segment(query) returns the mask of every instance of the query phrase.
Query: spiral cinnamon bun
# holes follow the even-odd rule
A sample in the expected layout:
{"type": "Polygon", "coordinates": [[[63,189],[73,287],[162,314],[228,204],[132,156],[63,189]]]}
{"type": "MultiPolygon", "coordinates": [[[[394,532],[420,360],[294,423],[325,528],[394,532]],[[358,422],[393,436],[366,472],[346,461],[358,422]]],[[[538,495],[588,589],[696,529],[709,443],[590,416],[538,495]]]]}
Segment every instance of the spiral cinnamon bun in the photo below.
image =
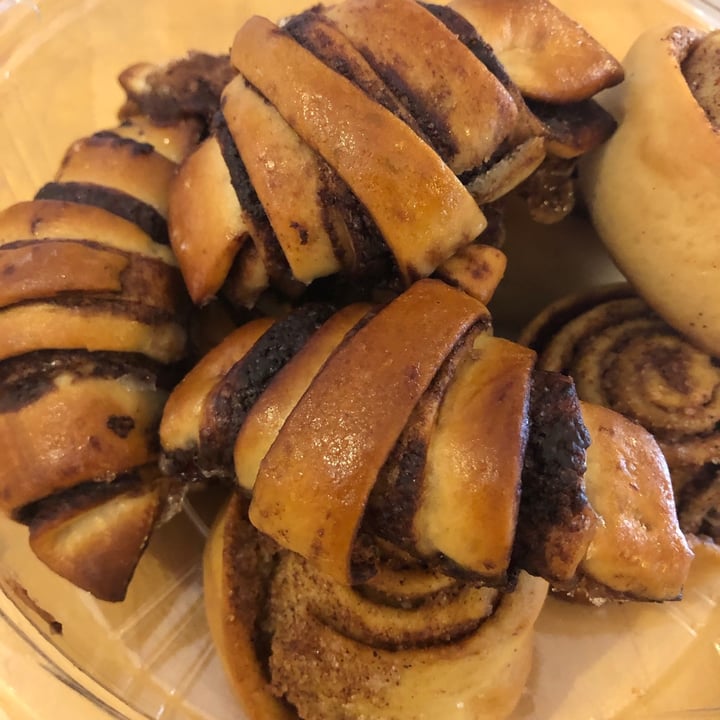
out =
{"type": "Polygon", "coordinates": [[[212,634],[245,711],[253,718],[329,720],[333,718],[416,718],[421,711],[431,717],[497,720],[508,716],[522,693],[531,665],[533,625],[545,600],[547,582],[522,573],[512,593],[456,580],[429,570],[395,551],[384,558],[383,571],[369,583],[350,588],[327,577],[298,555],[279,548],[247,522],[247,503],[236,495],[221,514],[211,534],[205,557],[206,606],[212,634]]]}
{"type": "Polygon", "coordinates": [[[565,298],[548,307],[522,332],[520,341],[538,351],[538,364],[547,369],[567,373],[574,378],[579,396],[588,401],[614,409],[641,424],[655,436],[667,460],[677,497],[681,525],[686,532],[705,533],[718,540],[717,501],[720,461],[720,361],[696,347],[671,327],[626,285],[616,285],[565,298]]]}

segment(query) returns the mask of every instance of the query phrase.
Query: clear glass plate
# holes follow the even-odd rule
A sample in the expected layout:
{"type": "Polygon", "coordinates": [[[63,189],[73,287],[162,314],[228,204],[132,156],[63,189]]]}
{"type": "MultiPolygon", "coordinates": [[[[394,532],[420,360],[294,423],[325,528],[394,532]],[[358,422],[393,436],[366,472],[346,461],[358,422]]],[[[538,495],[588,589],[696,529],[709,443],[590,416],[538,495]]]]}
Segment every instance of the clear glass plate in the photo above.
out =
{"type": "MultiPolygon", "coordinates": [[[[226,683],[209,638],[203,609],[200,560],[209,521],[220,498],[208,493],[190,498],[181,514],[155,534],[123,605],[98,602],[46,570],[28,549],[26,529],[3,519],[0,525],[0,719],[49,718],[187,720],[235,720],[242,717],[226,683]]],[[[249,14],[257,12],[277,17],[311,4],[306,1],[212,0],[204,5],[178,0],[0,0],[0,208],[28,197],[53,174],[66,147],[75,138],[113,124],[123,95],[115,79],[121,69],[136,61],[163,61],[193,49],[222,52],[231,45],[233,32],[249,14]]],[[[701,553],[681,604],[579,607],[550,598],[538,624],[535,669],[514,720],[619,720],[623,718],[720,718],[720,556],[701,553]]],[[[532,242],[524,226],[510,226],[510,270],[498,297],[496,321],[509,329],[527,320],[540,306],[576,287],[612,279],[616,273],[588,226],[574,217],[553,231],[533,232],[532,242]],[[570,235],[579,240],[567,250],[570,235]]],[[[578,0],[557,0],[620,57],[633,39],[648,23],[720,22],[720,13],[707,1],[687,4],[656,0],[611,0],[601,4],[578,0]]]]}

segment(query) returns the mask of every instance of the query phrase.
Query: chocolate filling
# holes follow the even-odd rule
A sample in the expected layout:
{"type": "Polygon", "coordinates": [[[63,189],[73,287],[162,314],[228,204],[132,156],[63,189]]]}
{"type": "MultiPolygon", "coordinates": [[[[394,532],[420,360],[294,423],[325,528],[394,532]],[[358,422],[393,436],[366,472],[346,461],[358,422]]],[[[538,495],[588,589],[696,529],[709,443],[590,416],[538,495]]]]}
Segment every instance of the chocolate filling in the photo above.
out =
{"type": "Polygon", "coordinates": [[[154,154],[155,149],[152,144],[127,137],[119,135],[111,130],[104,130],[95,133],[84,139],[83,143],[88,146],[95,147],[108,147],[127,151],[132,156],[142,156],[154,154]]]}
{"type": "Polygon", "coordinates": [[[435,149],[445,161],[458,153],[458,146],[445,117],[434,108],[431,100],[423,97],[404,81],[394,62],[381,63],[368,47],[354,46],[382,81],[384,88],[375,83],[370,83],[352,60],[351,54],[342,48],[336,41],[326,34],[324,38],[312,24],[318,22],[312,16],[322,11],[321,5],[317,10],[312,10],[291,19],[284,27],[294,38],[334,70],[351,81],[377,102],[404,121],[435,149]]]}
{"type": "MultiPolygon", "coordinates": [[[[30,284],[20,275],[16,294],[10,296],[16,302],[24,302],[59,299],[72,293],[81,293],[94,298],[110,298],[130,302],[138,302],[173,313],[185,314],[189,306],[189,301],[179,268],[158,259],[106,246],[91,240],[57,239],[16,241],[0,247],[0,264],[4,265],[6,272],[13,269],[13,263],[3,263],[4,255],[17,256],[17,263],[31,263],[35,272],[30,284]],[[57,277],[47,277],[47,284],[42,283],[43,277],[38,272],[50,275],[52,269],[47,262],[62,264],[58,271],[72,276],[72,281],[57,286],[57,277]],[[82,271],[74,272],[75,268],[62,254],[75,258],[77,263],[87,260],[85,269],[88,273],[98,271],[95,277],[82,276],[82,271]]],[[[13,278],[9,278],[8,283],[12,288],[13,278]]],[[[15,303],[8,302],[5,307],[15,303]]]]}
{"type": "Polygon", "coordinates": [[[414,119],[421,131],[421,135],[440,156],[446,162],[458,153],[459,148],[456,140],[451,131],[446,118],[434,108],[431,99],[424,98],[411,86],[406,83],[396,68],[395,63],[384,64],[378,61],[367,48],[360,48],[361,52],[369,63],[387,85],[394,95],[398,97],[414,119]]]}
{"type": "Polygon", "coordinates": [[[93,480],[81,483],[71,488],[54,493],[24,506],[15,511],[14,518],[17,522],[30,526],[33,531],[45,524],[98,506],[124,494],[138,494],[144,490],[146,483],[136,469],[118,476],[109,482],[104,479],[93,480]]]}
{"type": "Polygon", "coordinates": [[[50,182],[41,187],[34,197],[38,200],[54,200],[77,203],[101,208],[135,224],[156,242],[167,245],[169,241],[167,223],[164,217],[152,206],[120,190],[90,183],[68,182],[50,182]]]}
{"type": "Polygon", "coordinates": [[[200,426],[200,443],[198,465],[205,474],[233,477],[233,450],[235,438],[249,410],[277,372],[298,352],[317,329],[332,313],[331,306],[319,305],[305,305],[271,326],[254,345],[241,361],[235,364],[216,387],[212,391],[205,404],[200,426]]]}
{"type": "Polygon", "coordinates": [[[450,7],[441,5],[420,3],[424,7],[448,28],[486,67],[507,90],[513,87],[513,83],[504,67],[495,54],[492,48],[478,33],[471,23],[450,7]]]}
{"type": "MultiPolygon", "coordinates": [[[[535,371],[530,402],[530,428],[522,475],[522,488],[513,557],[513,564],[529,572],[553,580],[547,562],[548,542],[551,535],[560,533],[571,538],[587,529],[589,503],[585,492],[584,477],[586,466],[586,450],[590,444],[589,434],[583,422],[574,382],[568,377],[555,372],[535,371]]],[[[552,552],[562,553],[564,548],[553,543],[552,552]]],[[[575,548],[571,540],[568,561],[575,548]]]]}
{"type": "Polygon", "coordinates": [[[135,106],[129,114],[142,114],[159,124],[170,124],[184,118],[198,118],[208,125],[219,107],[222,90],[237,73],[227,54],[217,56],[199,52],[190,52],[187,56],[162,67],[155,68],[143,78],[142,90],[138,90],[135,78],[137,73],[132,66],[120,74],[120,82],[127,94],[129,102],[135,106]]]}
{"type": "Polygon", "coordinates": [[[530,111],[545,124],[550,132],[550,139],[572,147],[580,154],[588,151],[608,140],[617,127],[617,123],[611,114],[594,100],[590,99],[578,102],[560,105],[547,103],[530,99],[525,100],[530,111]]]}
{"type": "Polygon", "coordinates": [[[340,297],[344,297],[343,286],[352,290],[351,300],[369,298],[374,287],[381,283],[399,283],[399,275],[395,261],[376,224],[364,206],[356,197],[349,188],[327,165],[327,171],[320,197],[320,204],[323,209],[325,226],[333,242],[336,253],[343,263],[344,268],[337,278],[322,278],[317,281],[319,287],[326,285],[332,286],[330,292],[337,291],[340,297]],[[332,220],[333,213],[339,215],[348,232],[352,248],[347,250],[342,247],[332,220]],[[352,254],[352,259],[347,258],[348,252],[352,254]]]}
{"type": "Polygon", "coordinates": [[[5,360],[0,365],[0,413],[16,412],[36,401],[54,388],[54,383],[59,376],[69,373],[76,379],[96,378],[101,379],[115,379],[125,376],[132,376],[142,383],[167,387],[158,364],[140,355],[127,353],[98,352],[94,353],[83,350],[41,350],[5,360]]]}
{"type": "MultiPolygon", "coordinates": [[[[43,300],[43,304],[75,309],[81,312],[87,312],[88,321],[97,313],[105,313],[118,316],[123,316],[131,320],[135,320],[144,324],[153,325],[179,321],[177,315],[161,308],[150,307],[141,301],[127,301],[118,299],[112,295],[94,295],[89,296],[85,293],[70,293],[43,300]]],[[[15,308],[34,304],[34,300],[18,303],[6,309],[0,309],[0,313],[11,313],[15,308]]]]}
{"type": "Polygon", "coordinates": [[[316,7],[291,18],[283,28],[287,32],[302,46],[338,74],[346,78],[369,96],[412,128],[422,138],[422,131],[412,116],[404,107],[384,82],[367,63],[363,56],[350,42],[316,7]]]}
{"type": "MultiPolygon", "coordinates": [[[[422,495],[427,454],[433,431],[445,394],[453,379],[459,365],[472,348],[474,338],[488,326],[484,320],[468,332],[463,341],[458,344],[447,359],[416,407],[400,438],[378,476],[378,480],[371,491],[361,530],[362,535],[373,535],[389,542],[412,555],[416,553],[413,523],[422,495]]],[[[461,566],[440,554],[432,558],[423,558],[423,562],[439,568],[449,576],[471,582],[479,582],[508,590],[516,584],[516,572],[501,576],[485,576],[461,566]]]]}
{"type": "Polygon", "coordinates": [[[216,114],[213,123],[213,129],[218,141],[231,178],[231,182],[243,210],[247,215],[252,224],[252,237],[254,242],[261,247],[260,253],[265,263],[268,274],[272,283],[279,288],[289,290],[289,294],[294,294],[294,283],[290,267],[270,223],[264,208],[250,180],[247,170],[223,115],[221,111],[216,114]]]}

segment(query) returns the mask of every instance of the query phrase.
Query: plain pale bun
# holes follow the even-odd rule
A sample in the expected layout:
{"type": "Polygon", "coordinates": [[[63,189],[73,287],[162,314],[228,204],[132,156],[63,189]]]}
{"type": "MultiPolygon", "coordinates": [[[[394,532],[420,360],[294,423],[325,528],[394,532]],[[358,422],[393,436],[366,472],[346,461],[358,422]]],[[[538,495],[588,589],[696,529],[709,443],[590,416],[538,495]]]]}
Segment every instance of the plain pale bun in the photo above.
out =
{"type": "Polygon", "coordinates": [[[581,182],[595,225],[617,265],[653,309],[682,334],[713,355],[720,355],[720,301],[718,228],[720,224],[720,198],[717,187],[720,158],[720,136],[691,92],[680,65],[702,33],[678,27],[662,33],[653,30],[640,36],[625,60],[627,79],[619,91],[619,128],[613,137],[582,166],[581,182]]]}

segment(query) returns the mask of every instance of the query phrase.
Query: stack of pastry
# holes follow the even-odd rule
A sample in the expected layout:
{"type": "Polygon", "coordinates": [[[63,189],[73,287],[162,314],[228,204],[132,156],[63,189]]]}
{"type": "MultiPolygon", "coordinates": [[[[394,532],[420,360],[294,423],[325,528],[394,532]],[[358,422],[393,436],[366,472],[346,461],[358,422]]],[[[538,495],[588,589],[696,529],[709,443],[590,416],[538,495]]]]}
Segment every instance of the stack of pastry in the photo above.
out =
{"type": "Polygon", "coordinates": [[[312,294],[367,296],[380,285],[400,289],[415,279],[435,273],[473,294],[473,277],[504,259],[492,249],[497,201],[520,185],[527,191],[528,177],[549,177],[543,166],[570,161],[607,139],[615,124],[591,96],[622,79],[621,66],[581,28],[546,1],[516,8],[478,0],[453,2],[448,6],[425,5],[409,0],[349,0],[330,7],[319,6],[286,20],[280,28],[262,17],[251,18],[237,34],[230,58],[240,73],[225,89],[214,133],[184,165],[171,202],[171,239],[193,300],[202,304],[221,292],[238,305],[253,305],[268,287],[295,298],[312,294]]]}
{"type": "Polygon", "coordinates": [[[379,308],[353,304],[332,315],[321,306],[304,307],[279,320],[260,319],[242,326],[205,357],[180,383],[167,402],[160,430],[166,468],[191,475],[233,477],[246,500],[235,497],[221,515],[206,550],[206,605],[213,636],[242,702],[252,717],[292,717],[287,704],[301,717],[417,717],[420,706],[440,716],[504,717],[516,704],[528,675],[533,626],[549,583],[560,591],[596,601],[608,598],[667,600],[679,597],[692,555],[678,526],[666,463],[651,434],[608,409],[578,402],[568,377],[535,371],[535,352],[491,335],[486,306],[440,281],[417,281],[395,300],[379,308]]]}
{"type": "MultiPolygon", "coordinates": [[[[490,336],[484,309],[445,287],[417,277],[439,275],[483,223],[448,173],[416,172],[426,155],[408,153],[419,136],[462,181],[481,209],[498,198],[482,188],[514,188],[513,159],[527,156],[542,104],[530,91],[534,74],[503,46],[507,28],[516,43],[520,18],[506,9],[493,43],[493,3],[457,3],[427,15],[413,3],[349,2],[289,19],[281,30],[256,17],[238,33],[231,57],[241,73],[224,92],[223,115],[215,135],[183,169],[186,187],[198,188],[197,179],[229,177],[236,194],[226,193],[225,233],[212,279],[189,254],[183,268],[197,302],[223,289],[238,303],[252,304],[268,284],[299,298],[324,274],[352,275],[388,250],[401,287],[415,281],[407,291],[381,309],[352,305],[307,331],[298,346],[268,350],[274,328],[255,323],[238,331],[195,368],[169,400],[161,430],[166,468],[192,476],[232,478],[241,490],[220,515],[206,552],[207,611],[215,641],[238,696],[251,717],[473,717],[503,717],[515,706],[527,675],[532,626],[547,582],[559,592],[593,601],[609,598],[666,600],[678,596],[692,556],[678,525],[665,456],[648,431],[594,402],[578,403],[568,376],[536,371],[534,353],[490,336]],[[476,22],[509,72],[499,74],[518,114],[494,86],[496,112],[486,126],[503,140],[483,147],[464,167],[466,146],[423,126],[425,109],[445,107],[420,70],[392,68],[382,54],[402,55],[407,29],[459,21],[476,22]],[[330,166],[336,208],[338,187],[352,192],[364,208],[362,247],[353,236],[338,254],[333,231],[348,239],[346,218],[333,216],[334,225],[299,218],[291,200],[279,210],[272,189],[312,210],[330,166]],[[392,198],[374,164],[378,157],[418,188],[421,173],[454,202],[453,224],[443,226],[441,246],[432,238],[439,208],[413,202],[413,213],[392,198]],[[291,147],[313,180],[301,195],[290,177],[274,172],[291,147]],[[409,13],[408,20],[388,30],[382,15],[392,4],[409,13]],[[373,99],[373,123],[388,130],[381,138],[369,134],[368,93],[373,99]],[[415,132],[406,143],[402,127],[376,107],[378,102],[415,132]],[[249,129],[254,124],[275,129],[271,142],[249,129]],[[409,245],[400,232],[410,226],[423,241],[409,245]],[[312,226],[326,231],[321,252],[315,242],[312,226]],[[354,63],[347,58],[347,40],[361,52],[354,63]],[[327,67],[361,86],[364,96],[327,67]],[[403,163],[388,160],[400,145],[403,163]]],[[[184,221],[190,198],[180,189],[175,244],[190,251],[194,243],[184,221]]],[[[588,95],[541,100],[568,103],[583,117],[588,95]]],[[[544,153],[559,151],[544,129],[544,153]]],[[[535,19],[545,20],[555,12],[543,5],[535,19]]],[[[487,302],[495,286],[474,294],[487,302]]],[[[297,327],[296,315],[280,321],[297,327]]]]}
{"type": "Polygon", "coordinates": [[[159,473],[157,429],[177,364],[186,355],[188,299],[177,263],[167,243],[168,188],[179,164],[199,140],[199,122],[192,118],[176,118],[172,124],[158,125],[143,115],[130,115],[116,127],[79,140],[70,146],[53,181],[40,188],[34,200],[16,204],[0,213],[0,266],[3,278],[0,300],[0,380],[2,384],[0,498],[2,510],[29,527],[30,546],[39,558],[54,571],[101,599],[121,601],[153,528],[168,505],[172,484],[159,473]]]}
{"type": "Polygon", "coordinates": [[[0,373],[5,464],[0,472],[0,502],[11,516],[29,525],[32,549],[54,570],[103,599],[120,600],[153,528],[178,490],[194,482],[226,482],[234,492],[211,533],[205,556],[206,605],[213,638],[241,701],[252,718],[503,718],[515,707],[529,673],[533,625],[549,586],[573,598],[665,601],[680,598],[692,555],[678,525],[667,463],[653,435],[598,402],[579,402],[572,378],[537,366],[535,350],[492,336],[488,304],[505,268],[498,240],[501,201],[511,193],[526,198],[535,216],[547,222],[568,211],[574,160],[609,139],[616,123],[591,97],[622,79],[623,69],[595,40],[545,0],[457,0],[443,7],[406,0],[347,0],[331,7],[318,6],[280,24],[254,16],[238,31],[229,60],[197,55],[162,69],[137,64],[121,77],[129,98],[122,124],[71,146],[54,181],[0,216],[0,251],[4,277],[0,373]],[[220,296],[256,314],[206,354],[173,390],[172,371],[186,352],[186,287],[197,306],[220,296]]]}

